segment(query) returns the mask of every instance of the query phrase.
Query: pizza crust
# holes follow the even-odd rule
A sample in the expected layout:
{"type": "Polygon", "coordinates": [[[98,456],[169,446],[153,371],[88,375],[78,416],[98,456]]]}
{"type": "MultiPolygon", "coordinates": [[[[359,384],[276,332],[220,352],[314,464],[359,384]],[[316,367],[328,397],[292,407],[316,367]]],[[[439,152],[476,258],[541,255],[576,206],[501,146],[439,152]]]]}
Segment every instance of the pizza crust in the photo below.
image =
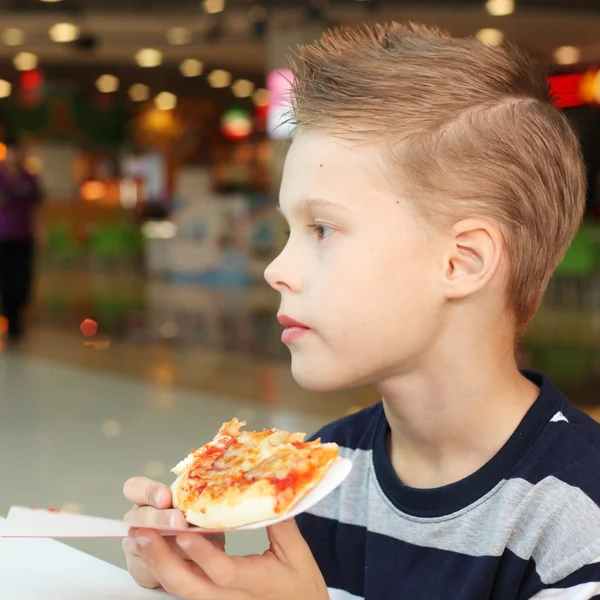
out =
{"type": "MultiPolygon", "coordinates": [[[[220,498],[218,502],[214,502],[210,496],[200,495],[194,502],[180,502],[186,506],[185,515],[188,522],[199,527],[209,529],[228,529],[277,517],[275,497],[268,482],[261,480],[244,490],[243,494],[238,493],[237,488],[228,488],[220,498]]],[[[174,497],[173,505],[176,506],[175,495],[181,491],[176,482],[172,486],[174,497]]]]}

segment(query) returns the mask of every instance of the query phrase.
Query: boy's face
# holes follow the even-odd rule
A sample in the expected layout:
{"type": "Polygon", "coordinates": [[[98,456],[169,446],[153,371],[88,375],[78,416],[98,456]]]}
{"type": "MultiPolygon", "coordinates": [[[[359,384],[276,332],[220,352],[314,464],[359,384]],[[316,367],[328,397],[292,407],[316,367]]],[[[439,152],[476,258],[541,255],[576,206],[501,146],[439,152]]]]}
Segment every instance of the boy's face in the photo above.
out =
{"type": "Polygon", "coordinates": [[[281,210],[289,225],[290,237],[283,251],[267,269],[265,275],[269,284],[282,294],[280,312],[311,329],[288,343],[292,357],[292,373],[301,386],[315,390],[332,390],[379,382],[418,367],[440,326],[445,298],[442,292],[443,268],[442,237],[427,232],[422,221],[401,197],[385,190],[385,186],[377,184],[381,174],[376,165],[376,153],[372,147],[356,146],[325,134],[303,131],[295,139],[286,159],[280,196],[281,210]]]}

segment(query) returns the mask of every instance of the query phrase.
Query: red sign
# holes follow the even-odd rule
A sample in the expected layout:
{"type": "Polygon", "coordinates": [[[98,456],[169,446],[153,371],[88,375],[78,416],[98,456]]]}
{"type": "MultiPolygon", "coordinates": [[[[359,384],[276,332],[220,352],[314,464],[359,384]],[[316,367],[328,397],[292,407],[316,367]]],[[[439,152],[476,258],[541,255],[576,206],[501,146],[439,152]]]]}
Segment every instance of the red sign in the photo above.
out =
{"type": "Polygon", "coordinates": [[[551,95],[557,108],[565,108],[577,106],[583,104],[583,100],[581,92],[583,78],[583,74],[579,73],[556,75],[549,77],[551,95]]]}

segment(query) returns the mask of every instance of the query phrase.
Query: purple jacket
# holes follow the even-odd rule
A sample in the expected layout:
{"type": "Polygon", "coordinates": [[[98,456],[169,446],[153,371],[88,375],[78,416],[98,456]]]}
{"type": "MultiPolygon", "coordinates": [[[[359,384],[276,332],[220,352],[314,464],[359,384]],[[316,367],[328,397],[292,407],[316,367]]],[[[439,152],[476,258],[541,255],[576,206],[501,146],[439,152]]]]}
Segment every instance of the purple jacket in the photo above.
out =
{"type": "Polygon", "coordinates": [[[22,169],[16,175],[9,175],[0,164],[0,241],[21,241],[33,239],[33,211],[42,199],[40,187],[35,176],[22,169]]]}

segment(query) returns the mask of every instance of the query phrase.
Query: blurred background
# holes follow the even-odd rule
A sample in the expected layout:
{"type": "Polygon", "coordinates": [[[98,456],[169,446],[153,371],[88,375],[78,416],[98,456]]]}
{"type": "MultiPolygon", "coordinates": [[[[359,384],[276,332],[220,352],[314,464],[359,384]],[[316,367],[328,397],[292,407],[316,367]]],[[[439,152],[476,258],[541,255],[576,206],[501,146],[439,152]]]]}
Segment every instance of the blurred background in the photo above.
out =
{"type": "MultiPolygon", "coordinates": [[[[129,508],[120,495],[123,481],[138,473],[170,483],[169,469],[191,450],[209,440],[223,421],[237,415],[254,428],[273,427],[312,432],[323,424],[379,400],[371,388],[326,395],[304,393],[290,377],[288,351],[280,342],[281,327],[274,320],[279,298],[262,280],[262,271],[283,246],[285,230],[274,209],[289,128],[277,126],[285,109],[289,77],[284,60],[289,48],[314,39],[326,26],[396,19],[439,25],[458,35],[475,35],[487,43],[516,41],[549,65],[553,95],[580,135],[589,171],[586,222],[553,280],[542,307],[520,348],[522,366],[545,370],[568,396],[595,417],[600,417],[600,177],[600,2],[596,0],[203,0],[0,0],[0,279],[2,300],[0,371],[0,512],[4,516],[11,505],[41,506],[118,518],[129,508]]],[[[122,566],[118,542],[80,541],[74,545],[122,566]]],[[[260,533],[232,538],[231,551],[243,552],[265,544],[260,533]]]]}

